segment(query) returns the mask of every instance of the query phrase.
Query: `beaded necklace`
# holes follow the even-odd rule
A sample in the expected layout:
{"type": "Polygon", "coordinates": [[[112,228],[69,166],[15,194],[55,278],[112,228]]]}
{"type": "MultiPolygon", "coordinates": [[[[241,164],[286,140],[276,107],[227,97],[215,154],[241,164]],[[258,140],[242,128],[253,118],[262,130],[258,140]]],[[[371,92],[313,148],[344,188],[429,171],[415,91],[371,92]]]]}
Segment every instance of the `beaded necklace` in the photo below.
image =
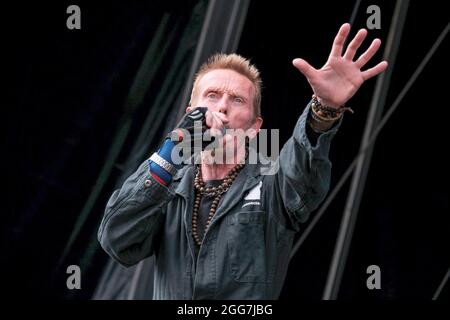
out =
{"type": "Polygon", "coordinates": [[[224,193],[229,190],[233,182],[238,175],[240,171],[244,166],[244,164],[238,164],[230,171],[219,186],[206,188],[204,182],[202,178],[201,169],[200,165],[197,166],[197,170],[196,175],[194,181],[194,185],[196,193],[193,210],[192,221],[192,234],[195,242],[199,247],[202,242],[197,232],[198,218],[200,204],[202,196],[209,197],[215,197],[211,205],[206,224],[205,225],[204,236],[208,228],[216,211],[218,205],[224,193]]]}

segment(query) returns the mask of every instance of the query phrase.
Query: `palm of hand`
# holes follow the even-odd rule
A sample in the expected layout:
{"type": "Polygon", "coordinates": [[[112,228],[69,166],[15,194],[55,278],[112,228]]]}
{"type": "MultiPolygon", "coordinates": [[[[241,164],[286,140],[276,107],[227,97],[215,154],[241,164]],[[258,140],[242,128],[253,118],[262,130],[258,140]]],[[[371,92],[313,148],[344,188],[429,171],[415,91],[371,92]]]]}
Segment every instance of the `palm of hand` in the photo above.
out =
{"type": "Polygon", "coordinates": [[[360,71],[362,67],[367,64],[379,48],[381,43],[380,39],[375,39],[367,50],[355,62],[353,59],[357,50],[360,46],[367,34],[367,30],[361,29],[349,45],[344,55],[342,55],[343,45],[350,29],[350,24],[344,24],[340,29],[334,41],[332,49],[328,60],[322,68],[318,70],[309,65],[309,63],[302,59],[295,59],[293,63],[305,76],[310,84],[315,95],[319,97],[323,104],[338,107],[344,105],[357,91],[364,82],[366,80],[384,71],[387,67],[387,61],[381,62],[374,67],[364,71],[360,71]]]}

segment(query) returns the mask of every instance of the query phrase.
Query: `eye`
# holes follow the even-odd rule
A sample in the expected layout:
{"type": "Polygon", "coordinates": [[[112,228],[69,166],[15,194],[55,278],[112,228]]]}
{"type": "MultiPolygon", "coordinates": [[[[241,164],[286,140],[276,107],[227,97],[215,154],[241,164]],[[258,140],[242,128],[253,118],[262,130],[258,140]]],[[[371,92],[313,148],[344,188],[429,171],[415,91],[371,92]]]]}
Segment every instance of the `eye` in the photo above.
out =
{"type": "Polygon", "coordinates": [[[211,92],[207,94],[207,97],[210,99],[217,99],[218,97],[217,93],[213,92],[211,92]]]}
{"type": "Polygon", "coordinates": [[[244,101],[243,99],[239,97],[235,97],[234,100],[234,102],[241,104],[245,102],[244,101]]]}

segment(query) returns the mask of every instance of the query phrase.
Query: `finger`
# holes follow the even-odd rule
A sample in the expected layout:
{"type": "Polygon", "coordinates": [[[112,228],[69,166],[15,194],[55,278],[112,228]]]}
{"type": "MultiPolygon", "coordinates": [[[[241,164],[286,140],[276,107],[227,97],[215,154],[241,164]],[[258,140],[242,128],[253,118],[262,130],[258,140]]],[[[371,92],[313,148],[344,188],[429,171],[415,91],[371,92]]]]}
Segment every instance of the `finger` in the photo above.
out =
{"type": "Polygon", "coordinates": [[[212,116],[210,111],[208,110],[205,114],[205,122],[208,127],[211,128],[213,123],[212,122],[212,116]]]}
{"type": "Polygon", "coordinates": [[[217,128],[210,128],[208,132],[211,137],[219,137],[219,138],[223,136],[223,133],[221,129],[217,128]]]}
{"type": "Polygon", "coordinates": [[[347,48],[345,54],[344,53],[344,58],[349,60],[352,61],[356,53],[356,52],[363,42],[367,35],[367,30],[363,29],[360,29],[347,48]]]}
{"type": "Polygon", "coordinates": [[[215,115],[220,119],[222,123],[226,125],[226,123],[227,125],[229,121],[226,116],[226,115],[220,112],[214,112],[215,115]]]}
{"type": "Polygon", "coordinates": [[[348,35],[350,30],[350,24],[348,23],[344,23],[340,28],[334,40],[331,51],[330,56],[339,57],[342,55],[343,46],[348,35]]]}
{"type": "Polygon", "coordinates": [[[361,73],[363,74],[364,80],[367,80],[379,74],[385,70],[388,66],[388,62],[386,61],[382,61],[374,67],[367,70],[361,73]]]}
{"type": "Polygon", "coordinates": [[[369,62],[372,57],[373,57],[380,47],[381,43],[381,39],[374,39],[371,44],[369,48],[357,59],[355,63],[360,69],[369,62]]]}
{"type": "Polygon", "coordinates": [[[302,59],[298,58],[297,58],[293,60],[293,64],[305,77],[309,79],[313,77],[316,70],[316,69],[311,66],[308,62],[302,59]]]}
{"type": "Polygon", "coordinates": [[[218,128],[220,129],[224,127],[224,125],[221,118],[220,117],[218,112],[212,112],[212,124],[211,128],[218,128]]]}

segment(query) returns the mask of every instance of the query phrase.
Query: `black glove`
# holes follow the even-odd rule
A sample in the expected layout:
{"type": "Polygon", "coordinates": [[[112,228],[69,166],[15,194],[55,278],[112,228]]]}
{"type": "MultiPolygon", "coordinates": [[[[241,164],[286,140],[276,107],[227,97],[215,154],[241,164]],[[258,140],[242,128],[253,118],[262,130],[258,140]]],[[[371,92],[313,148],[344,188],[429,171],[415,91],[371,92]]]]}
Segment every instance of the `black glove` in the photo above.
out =
{"type": "Polygon", "coordinates": [[[201,141],[201,149],[203,150],[210,144],[214,141],[214,137],[209,136],[209,129],[206,125],[206,113],[209,108],[203,107],[198,107],[188,113],[186,113],[177,125],[174,130],[169,133],[167,137],[176,145],[182,142],[186,143],[190,143],[193,151],[196,145],[200,145],[201,141]]]}

